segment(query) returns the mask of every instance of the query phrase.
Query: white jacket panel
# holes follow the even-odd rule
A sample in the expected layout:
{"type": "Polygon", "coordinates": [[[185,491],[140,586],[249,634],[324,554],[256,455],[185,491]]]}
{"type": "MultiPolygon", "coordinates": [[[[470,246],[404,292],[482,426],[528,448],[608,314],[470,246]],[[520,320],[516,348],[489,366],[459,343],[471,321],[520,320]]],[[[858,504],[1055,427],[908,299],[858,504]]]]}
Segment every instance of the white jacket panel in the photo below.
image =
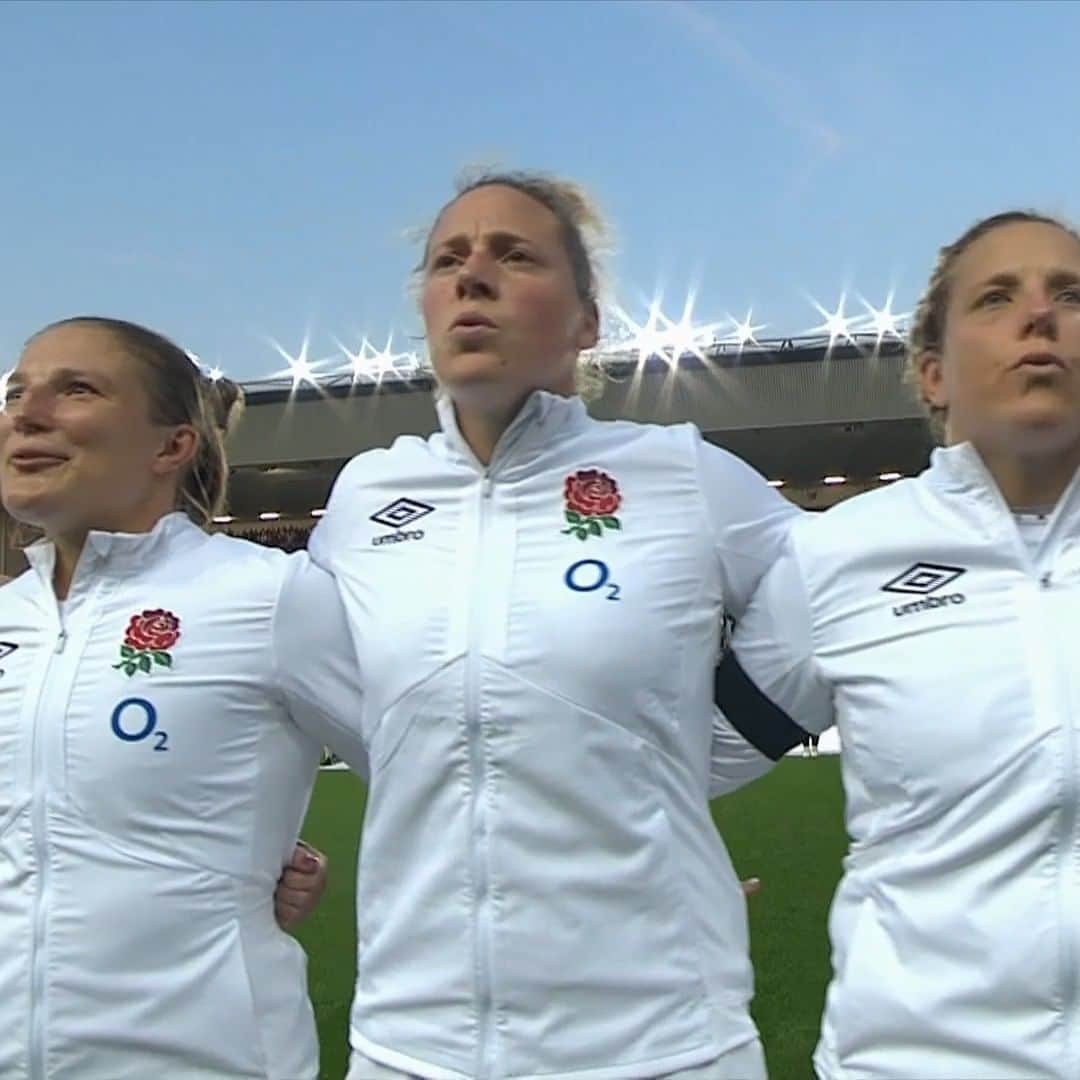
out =
{"type": "Polygon", "coordinates": [[[1034,560],[978,455],[967,445],[938,451],[925,475],[852,500],[793,529],[789,550],[765,579],[734,637],[734,656],[752,688],[720,700],[737,726],[761,745],[781,749],[791,720],[814,733],[835,722],[841,738],[851,848],[830,917],[834,969],[815,1066],[824,1080],[1073,1077],[1080,1075],[1080,831],[1077,824],[1080,766],[1080,477],[1063,497],[1034,560]],[[756,710],[746,705],[755,692],[763,696],[756,710]]]}
{"type": "Polygon", "coordinates": [[[538,393],[527,402],[484,469],[460,439],[448,401],[439,403],[445,433],[362,455],[344,469],[310,546],[314,560],[335,573],[348,611],[364,689],[362,728],[372,772],[358,883],[359,976],[352,1021],[353,1045],[374,1059],[428,1077],[641,1079],[700,1064],[753,1037],[744,899],[709,814],[712,684],[723,616],[737,615],[781,543],[795,510],[740,461],[702,441],[695,429],[593,421],[579,402],[538,393]],[[590,470],[603,491],[619,493],[590,514],[567,492],[590,470]]]}
{"type": "Polygon", "coordinates": [[[251,1077],[293,1080],[317,1076],[318,1055],[302,950],[274,922],[272,893],[305,813],[319,745],[301,730],[276,679],[270,627],[288,562],[283,554],[221,536],[210,538],[180,515],[170,515],[146,535],[91,534],[62,612],[51,589],[52,547],[31,548],[32,569],[0,591],[0,638],[8,649],[0,662],[0,878],[0,1076],[25,1080],[125,1080],[251,1077]],[[161,612],[179,621],[177,637],[159,617],[157,638],[145,637],[146,612],[161,612]],[[132,619],[143,624],[144,637],[131,638],[132,619]]]}

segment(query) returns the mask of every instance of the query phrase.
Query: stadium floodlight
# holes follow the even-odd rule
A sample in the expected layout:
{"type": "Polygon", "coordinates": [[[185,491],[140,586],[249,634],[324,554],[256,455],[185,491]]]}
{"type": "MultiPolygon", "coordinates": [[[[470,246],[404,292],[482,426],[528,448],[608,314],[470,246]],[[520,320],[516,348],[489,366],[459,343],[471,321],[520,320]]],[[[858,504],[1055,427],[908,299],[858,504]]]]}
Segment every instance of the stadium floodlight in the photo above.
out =
{"type": "Polygon", "coordinates": [[[601,348],[609,353],[635,356],[639,364],[643,365],[652,357],[663,359],[673,369],[681,357],[690,354],[705,362],[704,350],[714,343],[718,323],[695,324],[693,317],[695,294],[692,289],[687,295],[681,317],[676,322],[662,311],[662,296],[656,296],[650,301],[646,321],[640,325],[617,303],[610,306],[610,313],[622,326],[613,338],[606,339],[601,348]]]}
{"type": "Polygon", "coordinates": [[[224,376],[224,371],[219,367],[215,366],[210,368],[206,371],[207,378],[212,382],[220,381],[224,376]]]}
{"type": "Polygon", "coordinates": [[[715,341],[715,334],[721,323],[694,324],[693,309],[696,298],[694,290],[690,290],[686,298],[682,315],[678,322],[673,322],[660,312],[660,317],[668,325],[665,333],[672,366],[676,364],[683,355],[692,355],[704,363],[705,359],[704,350],[715,341]]]}
{"type": "Polygon", "coordinates": [[[663,317],[660,308],[661,299],[655,298],[650,303],[646,322],[641,326],[618,304],[613,305],[611,309],[613,315],[622,322],[625,331],[624,336],[612,344],[613,351],[636,354],[639,362],[643,364],[651,357],[663,355],[667,344],[666,335],[658,326],[663,317]]]}
{"type": "Polygon", "coordinates": [[[267,521],[278,520],[281,516],[280,512],[266,511],[267,512],[262,512],[258,515],[260,520],[267,521]]]}
{"type": "Polygon", "coordinates": [[[845,476],[839,475],[832,475],[823,477],[823,483],[826,485],[837,485],[846,483],[847,479],[845,476]]]}
{"type": "Polygon", "coordinates": [[[226,524],[231,523],[235,518],[231,515],[219,515],[212,518],[213,523],[220,524],[226,524]]]}
{"type": "Polygon", "coordinates": [[[775,488],[781,488],[785,486],[785,481],[778,479],[767,480],[768,486],[775,488]]]}
{"type": "Polygon", "coordinates": [[[740,321],[729,315],[728,318],[732,324],[732,331],[729,339],[737,344],[740,350],[749,344],[757,344],[756,333],[765,329],[767,324],[754,325],[752,321],[752,308],[749,308],[744,321],[740,321]]]}
{"type": "Polygon", "coordinates": [[[900,479],[902,475],[900,472],[884,472],[878,475],[878,480],[884,482],[891,482],[900,479]]]}
{"type": "Polygon", "coordinates": [[[368,355],[371,347],[366,337],[361,340],[359,351],[354,353],[339,340],[335,338],[335,343],[347,359],[354,384],[361,378],[369,375],[369,362],[368,355]]]}
{"type": "Polygon", "coordinates": [[[326,508],[315,508],[310,511],[310,516],[317,518],[323,516],[326,512],[326,508]]]}
{"type": "Polygon", "coordinates": [[[827,351],[831,352],[837,340],[843,338],[846,342],[851,342],[851,328],[853,323],[857,321],[857,317],[845,316],[844,309],[847,299],[846,292],[842,292],[836,310],[831,312],[827,310],[812,297],[809,297],[811,304],[816,308],[823,318],[824,322],[810,330],[809,334],[817,334],[828,333],[828,344],[827,351]]]}
{"type": "Polygon", "coordinates": [[[403,378],[413,377],[424,369],[424,364],[420,356],[415,352],[396,353],[393,348],[394,332],[390,331],[384,348],[376,348],[365,335],[358,352],[354,353],[337,339],[336,343],[349,362],[353,384],[362,379],[371,379],[379,385],[388,374],[403,378]]]}
{"type": "Polygon", "coordinates": [[[313,364],[308,358],[309,342],[309,335],[305,333],[299,354],[295,357],[290,354],[275,340],[269,339],[272,346],[287,363],[286,374],[291,375],[293,392],[297,389],[301,383],[305,382],[316,386],[318,377],[313,364]]]}
{"type": "Polygon", "coordinates": [[[886,297],[885,306],[881,309],[877,309],[864,298],[860,296],[860,300],[867,311],[872,328],[876,336],[878,347],[885,337],[890,336],[898,340],[902,340],[902,335],[899,328],[900,321],[909,318],[910,312],[898,313],[891,310],[895,294],[891,289],[886,297]]]}
{"type": "Polygon", "coordinates": [[[397,357],[392,348],[393,344],[393,330],[388,335],[386,344],[382,350],[378,350],[371,346],[370,364],[375,377],[379,382],[387,374],[396,373],[395,361],[397,357]]]}

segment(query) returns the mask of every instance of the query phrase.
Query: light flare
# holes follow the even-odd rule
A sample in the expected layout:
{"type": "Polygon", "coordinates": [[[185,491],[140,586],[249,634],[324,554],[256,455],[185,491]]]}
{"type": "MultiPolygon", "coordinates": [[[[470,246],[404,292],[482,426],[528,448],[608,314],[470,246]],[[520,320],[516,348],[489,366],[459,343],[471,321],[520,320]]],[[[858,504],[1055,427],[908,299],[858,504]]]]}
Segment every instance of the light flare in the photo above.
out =
{"type": "Polygon", "coordinates": [[[424,370],[425,366],[421,357],[415,351],[395,352],[393,346],[394,334],[391,330],[382,349],[376,348],[366,336],[362,339],[359,350],[354,353],[339,341],[335,342],[348,361],[354,385],[357,381],[370,379],[380,384],[386,376],[391,375],[404,379],[412,378],[424,370]]]}
{"type": "MultiPolygon", "coordinates": [[[[686,293],[679,318],[671,318],[664,309],[662,293],[649,300],[644,321],[640,323],[617,301],[607,307],[609,330],[595,351],[600,360],[615,365],[631,361],[641,373],[651,359],[663,360],[674,374],[683,359],[693,358],[704,364],[713,346],[736,346],[740,354],[746,347],[762,348],[761,334],[769,324],[755,322],[752,307],[741,320],[729,313],[720,321],[695,322],[696,288],[686,293]]],[[[395,334],[392,330],[380,348],[365,335],[355,351],[335,338],[334,371],[327,373],[319,369],[327,360],[311,361],[309,333],[304,335],[298,354],[292,355],[275,340],[267,339],[287,365],[285,370],[270,374],[268,380],[291,378],[293,391],[305,383],[316,386],[324,377],[339,378],[348,370],[353,384],[366,380],[379,384],[389,377],[407,381],[430,372],[430,362],[421,352],[394,350],[395,334]]],[[[887,339],[903,341],[910,312],[894,311],[895,294],[891,288],[881,309],[856,293],[866,313],[847,315],[848,291],[842,292],[835,310],[829,310],[810,295],[806,297],[824,321],[797,336],[827,338],[827,355],[839,343],[856,345],[873,333],[878,348],[887,339]]],[[[195,354],[189,354],[212,381],[225,377],[220,367],[207,368],[195,354]]],[[[782,343],[789,347],[794,338],[784,338],[782,343]]],[[[0,379],[0,396],[7,382],[0,379]]]]}
{"type": "Polygon", "coordinates": [[[318,379],[318,374],[315,363],[310,360],[308,355],[310,344],[309,335],[305,333],[299,353],[295,356],[286,351],[279,343],[270,338],[270,344],[286,362],[287,366],[285,374],[291,376],[293,391],[297,390],[300,385],[305,382],[311,385],[317,385],[318,379]]]}
{"type": "Polygon", "coordinates": [[[695,296],[691,290],[685,301],[682,314],[677,321],[666,315],[662,308],[662,296],[651,299],[644,324],[639,324],[618,303],[612,306],[611,313],[621,324],[621,329],[606,343],[606,351],[618,355],[634,355],[642,366],[651,358],[663,359],[673,369],[682,357],[692,355],[701,361],[705,361],[705,350],[716,342],[716,331],[721,323],[695,324],[693,316],[695,296]]]}
{"type": "Polygon", "coordinates": [[[749,344],[758,345],[756,334],[766,328],[767,324],[753,324],[753,308],[747,310],[745,319],[740,321],[729,315],[728,318],[732,325],[732,330],[727,340],[737,345],[740,351],[749,344]]]}
{"type": "Polygon", "coordinates": [[[827,333],[828,339],[827,352],[831,352],[838,340],[842,339],[846,342],[852,342],[852,326],[858,321],[858,317],[845,316],[844,312],[847,296],[846,291],[841,293],[840,299],[836,310],[831,312],[826,309],[812,297],[809,298],[811,303],[823,317],[824,322],[818,326],[812,328],[808,333],[814,335],[827,333]]]}
{"type": "Polygon", "coordinates": [[[869,324],[876,336],[876,343],[878,347],[886,337],[891,337],[897,340],[904,340],[900,324],[910,318],[911,312],[893,312],[892,307],[894,299],[894,293],[891,289],[888,294],[883,308],[877,309],[864,298],[860,297],[861,302],[867,310],[867,317],[869,324]]]}

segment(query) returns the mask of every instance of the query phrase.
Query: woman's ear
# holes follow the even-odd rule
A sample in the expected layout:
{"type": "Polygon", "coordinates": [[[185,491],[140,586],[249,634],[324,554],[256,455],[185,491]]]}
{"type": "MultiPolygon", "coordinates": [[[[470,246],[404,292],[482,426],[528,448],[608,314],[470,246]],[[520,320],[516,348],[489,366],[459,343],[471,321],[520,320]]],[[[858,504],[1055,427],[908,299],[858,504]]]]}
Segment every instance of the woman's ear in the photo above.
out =
{"type": "Polygon", "coordinates": [[[171,428],[163,440],[153,464],[153,470],[156,475],[163,476],[182,471],[193,461],[198,452],[200,440],[197,430],[191,425],[183,424],[171,428]]]}
{"type": "Polygon", "coordinates": [[[937,409],[948,408],[947,394],[943,376],[943,362],[940,353],[933,350],[926,350],[918,356],[916,363],[921,398],[928,405],[937,409]]]}
{"type": "Polygon", "coordinates": [[[578,351],[586,351],[595,347],[599,339],[600,318],[598,306],[595,300],[589,300],[585,307],[585,313],[576,343],[578,351]]]}

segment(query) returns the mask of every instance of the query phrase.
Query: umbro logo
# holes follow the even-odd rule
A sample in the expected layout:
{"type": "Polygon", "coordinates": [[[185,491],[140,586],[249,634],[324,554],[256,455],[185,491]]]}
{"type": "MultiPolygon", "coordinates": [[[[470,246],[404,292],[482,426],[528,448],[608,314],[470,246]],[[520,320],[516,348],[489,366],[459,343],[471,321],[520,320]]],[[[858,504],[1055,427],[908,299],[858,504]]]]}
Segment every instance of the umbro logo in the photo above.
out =
{"type": "Polygon", "coordinates": [[[434,507],[419,501],[405,497],[400,497],[371,515],[370,520],[395,530],[395,532],[374,537],[371,542],[373,546],[404,542],[408,540],[418,540],[424,537],[424,530],[417,529],[407,530],[406,526],[410,525],[434,511],[434,507]]]}
{"type": "Polygon", "coordinates": [[[394,528],[402,528],[433,512],[435,508],[427,504],[405,497],[401,497],[371,515],[370,519],[379,524],[394,528]]]}
{"type": "MultiPolygon", "coordinates": [[[[20,646],[16,643],[0,641],[0,662],[12,655],[20,646]]],[[[0,676],[4,675],[4,671],[0,669],[0,676]]]]}
{"type": "Polygon", "coordinates": [[[966,573],[967,569],[926,562],[917,562],[880,588],[885,592],[917,596],[921,599],[893,606],[893,614],[897,617],[913,613],[966,602],[966,596],[959,592],[937,595],[940,591],[966,573]]]}
{"type": "Polygon", "coordinates": [[[922,562],[918,562],[882,587],[882,591],[907,594],[926,595],[937,591],[966,573],[966,569],[922,562]]]}

